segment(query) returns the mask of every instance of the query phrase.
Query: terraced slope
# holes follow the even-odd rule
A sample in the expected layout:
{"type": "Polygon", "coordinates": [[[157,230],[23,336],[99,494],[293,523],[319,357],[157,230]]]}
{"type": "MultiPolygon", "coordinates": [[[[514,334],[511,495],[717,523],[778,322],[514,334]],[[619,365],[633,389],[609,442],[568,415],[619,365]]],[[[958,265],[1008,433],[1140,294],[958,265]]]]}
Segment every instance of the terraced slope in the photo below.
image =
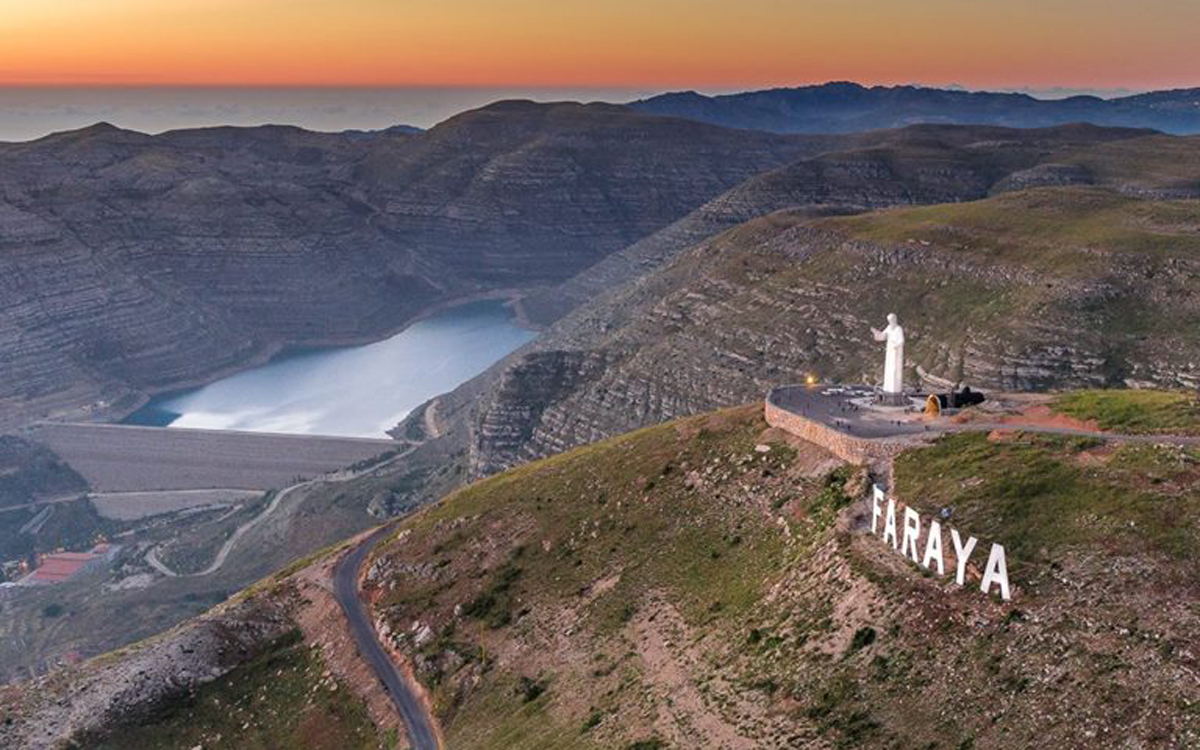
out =
{"type": "Polygon", "coordinates": [[[574,309],[642,277],[677,254],[729,228],[774,211],[807,207],[815,214],[850,213],[896,205],[939,203],[980,199],[992,192],[1044,185],[1100,183],[1137,189],[1187,191],[1187,175],[1194,175],[1199,151],[1195,140],[1148,136],[1145,131],[1100,128],[1083,125],[1023,130],[996,127],[920,125],[895,130],[844,137],[840,148],[754,176],[661,230],[608,257],[561,285],[532,294],[521,301],[528,318],[548,324],[574,309]],[[1068,163],[1079,154],[1090,154],[1093,149],[1118,148],[1128,145],[1118,156],[1080,160],[1086,165],[1068,163]]]}
{"type": "MultiPolygon", "coordinates": [[[[658,421],[752,399],[779,382],[816,378],[875,381],[878,351],[868,332],[888,312],[897,311],[910,333],[910,379],[923,372],[936,383],[965,381],[979,387],[1018,390],[1131,384],[1189,388],[1199,382],[1196,336],[1197,218],[1194,177],[1200,167],[1200,140],[1155,136],[1071,147],[988,183],[966,166],[971,148],[941,150],[939,160],[913,160],[915,175],[947,180],[952,164],[992,197],[975,201],[820,218],[825,206],[811,204],[754,219],[666,260],[641,278],[595,296],[511,358],[439,403],[438,410],[454,438],[471,447],[472,469],[481,474],[658,421]]],[[[797,170],[795,165],[747,183],[758,184],[797,170]]],[[[804,170],[841,158],[833,154],[816,157],[804,170]]],[[[921,183],[897,180],[900,192],[921,183]]]]}
{"type": "Polygon", "coordinates": [[[19,144],[0,144],[0,345],[8,356],[0,380],[0,426],[70,409],[98,415],[124,412],[148,390],[182,386],[264,358],[285,344],[344,342],[383,336],[437,305],[478,295],[505,295],[564,280],[606,255],[665,225],[748,177],[826,147],[831,138],[777,136],[646,116],[621,107],[509,102],[465,113],[421,134],[386,133],[367,138],[278,127],[193,129],[150,136],[102,125],[19,144]]]}

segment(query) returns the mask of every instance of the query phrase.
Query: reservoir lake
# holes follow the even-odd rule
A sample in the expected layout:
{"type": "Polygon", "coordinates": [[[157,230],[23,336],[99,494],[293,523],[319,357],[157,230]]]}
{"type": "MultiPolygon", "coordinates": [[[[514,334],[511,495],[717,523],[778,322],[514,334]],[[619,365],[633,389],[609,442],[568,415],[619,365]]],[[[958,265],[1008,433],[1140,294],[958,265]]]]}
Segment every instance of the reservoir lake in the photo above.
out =
{"type": "Polygon", "coordinates": [[[532,338],[534,333],[517,325],[513,312],[501,301],[482,301],[449,308],[418,321],[388,339],[361,346],[299,350],[284,353],[269,362],[199,388],[157,396],[124,420],[125,424],[379,438],[422,403],[467,381],[532,338]]]}

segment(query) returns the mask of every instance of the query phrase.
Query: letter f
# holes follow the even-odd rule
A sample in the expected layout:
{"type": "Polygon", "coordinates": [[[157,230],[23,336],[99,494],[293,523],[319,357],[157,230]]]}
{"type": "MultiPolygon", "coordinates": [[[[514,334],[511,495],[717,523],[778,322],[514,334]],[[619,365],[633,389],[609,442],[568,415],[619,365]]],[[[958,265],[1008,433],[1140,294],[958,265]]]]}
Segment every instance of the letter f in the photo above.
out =
{"type": "Polygon", "coordinates": [[[877,484],[873,486],[872,521],[871,528],[873,534],[877,533],[878,522],[882,514],[881,502],[886,497],[884,492],[877,484]]]}

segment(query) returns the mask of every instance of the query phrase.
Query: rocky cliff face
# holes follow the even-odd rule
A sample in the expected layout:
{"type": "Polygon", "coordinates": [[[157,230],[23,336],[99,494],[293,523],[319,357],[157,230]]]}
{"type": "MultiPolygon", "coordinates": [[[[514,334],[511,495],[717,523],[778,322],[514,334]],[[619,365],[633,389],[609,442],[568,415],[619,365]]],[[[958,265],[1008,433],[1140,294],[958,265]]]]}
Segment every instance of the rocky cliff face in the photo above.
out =
{"type": "MultiPolygon", "coordinates": [[[[1001,128],[924,125],[895,130],[843,137],[820,156],[803,159],[753,177],[708,202],[672,224],[601,261],[565,283],[527,295],[521,303],[529,318],[548,325],[577,307],[641,277],[683,251],[720,232],[773,211],[805,207],[814,214],[849,213],[895,205],[952,202],[982,198],[994,191],[1051,184],[1092,184],[1097,178],[1084,166],[1047,163],[1053,154],[1067,154],[1099,144],[1113,145],[1145,139],[1145,132],[1080,126],[1025,130],[1001,128]]],[[[1145,163],[1147,148],[1137,149],[1134,161],[1145,163]]],[[[1183,159],[1194,158],[1195,149],[1188,148],[1183,159]]],[[[1189,139],[1168,139],[1172,144],[1189,139]]]]}
{"type": "Polygon", "coordinates": [[[829,139],[783,137],[638,115],[622,107],[503,103],[459,116],[423,134],[389,133],[366,139],[280,127],[207,129],[148,136],[103,125],[0,148],[0,344],[6,356],[0,376],[0,421],[9,425],[66,409],[90,407],[102,413],[127,409],[144,391],[195,382],[268,355],[282,344],[346,341],[378,336],[402,325],[430,306],[482,293],[497,294],[559,282],[647,233],[655,231],[747,177],[823,147],[829,139]]]}
{"type": "Polygon", "coordinates": [[[1172,387],[1196,382],[1196,341],[1179,325],[1193,314],[1194,202],[1167,203],[1144,199],[1168,185],[1177,190],[1200,156],[1200,140],[1151,137],[1111,140],[1094,128],[1035,132],[916,128],[886,146],[824,154],[751,179],[661,232],[577,277],[563,287],[571,298],[592,297],[507,361],[440,402],[440,412],[472,448],[473,469],[483,473],[668,418],[756,399],[770,386],[808,376],[874,381],[877,353],[868,331],[890,311],[899,312],[915,338],[909,350],[911,371],[992,388],[1028,389],[1145,382],[1172,387]],[[801,207],[748,222],[676,256],[678,244],[759,210],[764,213],[789,205],[801,207]],[[813,217],[890,203],[943,203],[928,210],[886,211],[839,219],[813,217]],[[1063,183],[1099,186],[1011,192],[1025,187],[1063,183]],[[604,277],[618,282],[605,291],[598,281],[604,277]],[[561,362],[585,362],[590,366],[559,368],[561,362]],[[1178,166],[1163,167],[1164,150],[1178,166]]]}

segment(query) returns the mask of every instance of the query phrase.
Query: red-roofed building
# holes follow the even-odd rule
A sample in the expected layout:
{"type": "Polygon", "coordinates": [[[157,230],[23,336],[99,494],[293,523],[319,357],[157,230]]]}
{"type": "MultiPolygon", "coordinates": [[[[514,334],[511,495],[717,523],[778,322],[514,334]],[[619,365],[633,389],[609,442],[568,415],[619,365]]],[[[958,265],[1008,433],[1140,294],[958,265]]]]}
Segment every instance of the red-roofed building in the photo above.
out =
{"type": "Polygon", "coordinates": [[[44,554],[39,557],[38,567],[19,582],[23,584],[51,584],[63,581],[101,560],[116,550],[113,546],[107,543],[99,543],[89,552],[61,552],[44,554]]]}

